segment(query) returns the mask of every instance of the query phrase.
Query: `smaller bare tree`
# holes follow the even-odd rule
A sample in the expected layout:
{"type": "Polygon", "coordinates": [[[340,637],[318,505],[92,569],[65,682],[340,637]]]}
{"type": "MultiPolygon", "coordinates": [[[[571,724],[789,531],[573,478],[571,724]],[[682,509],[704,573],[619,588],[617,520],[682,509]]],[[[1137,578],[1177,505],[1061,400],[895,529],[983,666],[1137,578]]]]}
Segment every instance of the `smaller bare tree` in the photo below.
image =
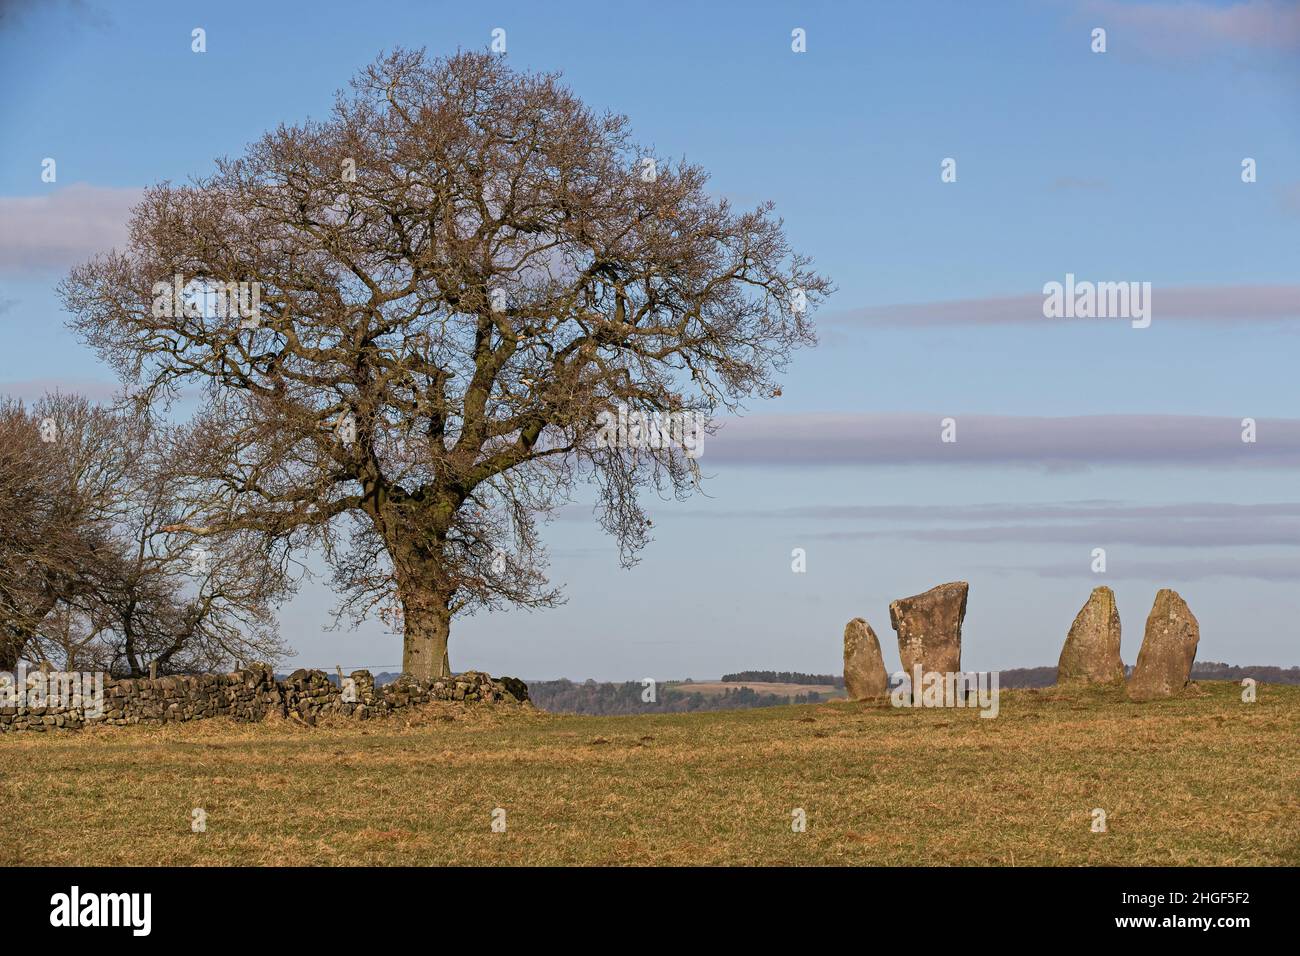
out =
{"type": "Polygon", "coordinates": [[[104,559],[111,550],[111,528],[120,488],[132,479],[133,454],[139,447],[134,431],[125,429],[112,413],[73,395],[52,395],[41,400],[29,411],[19,400],[0,399],[0,670],[11,670],[31,644],[44,622],[60,603],[82,594],[100,573],[104,559]]]}
{"type": "Polygon", "coordinates": [[[101,408],[75,396],[57,395],[42,399],[29,414],[19,402],[7,401],[0,409],[0,437],[5,438],[0,483],[0,604],[5,640],[0,667],[11,669],[21,659],[56,662],[73,669],[99,668],[140,677],[154,664],[161,673],[211,670],[241,659],[276,659],[289,651],[279,637],[273,609],[293,588],[284,555],[252,534],[236,532],[202,538],[172,528],[183,502],[198,493],[182,468],[190,451],[188,430],[101,408]]]}

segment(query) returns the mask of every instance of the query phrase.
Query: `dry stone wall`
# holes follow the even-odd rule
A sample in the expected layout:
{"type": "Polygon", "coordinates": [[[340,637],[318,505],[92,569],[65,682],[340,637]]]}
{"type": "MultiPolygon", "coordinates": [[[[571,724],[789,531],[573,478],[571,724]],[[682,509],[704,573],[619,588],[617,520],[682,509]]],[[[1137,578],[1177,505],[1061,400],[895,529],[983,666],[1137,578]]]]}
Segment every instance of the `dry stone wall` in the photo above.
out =
{"type": "MultiPolygon", "coordinates": [[[[522,703],[528,699],[526,683],[514,678],[493,679],[490,675],[473,671],[423,682],[405,676],[379,688],[368,670],[355,671],[339,686],[320,670],[299,670],[278,682],[269,666],[257,664],[228,674],[166,676],[153,679],[104,679],[101,707],[97,695],[86,695],[79,701],[59,700],[56,706],[40,706],[51,698],[46,695],[25,695],[14,707],[0,700],[0,733],[74,729],[95,725],[160,724],[225,716],[239,722],[258,722],[272,714],[295,718],[313,726],[325,714],[364,720],[433,701],[522,703]]],[[[27,676],[28,686],[41,679],[34,674],[27,676]]]]}

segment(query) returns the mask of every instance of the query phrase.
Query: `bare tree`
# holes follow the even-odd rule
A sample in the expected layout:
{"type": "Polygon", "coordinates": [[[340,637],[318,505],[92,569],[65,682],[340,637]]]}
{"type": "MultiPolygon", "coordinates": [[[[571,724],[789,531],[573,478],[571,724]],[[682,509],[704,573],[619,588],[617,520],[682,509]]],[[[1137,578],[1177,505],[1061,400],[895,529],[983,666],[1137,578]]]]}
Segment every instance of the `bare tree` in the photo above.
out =
{"type": "Polygon", "coordinates": [[[37,635],[43,623],[62,601],[85,593],[100,579],[105,555],[111,550],[111,527],[117,492],[131,472],[136,434],[120,428],[113,414],[76,396],[56,395],[42,399],[29,411],[20,401],[0,399],[0,670],[12,670],[37,635]]]}
{"type": "Polygon", "coordinates": [[[290,652],[279,636],[274,610],[293,585],[284,556],[264,534],[240,530],[198,536],[174,525],[183,518],[183,502],[200,493],[182,466],[192,446],[190,429],[153,426],[138,466],[141,479],[132,486],[114,528],[114,563],[90,591],[82,609],[96,624],[96,644],[111,670],[132,675],[146,674],[153,663],[161,673],[211,671],[237,660],[276,660],[290,652]]]}
{"type": "Polygon", "coordinates": [[[238,532],[202,537],[168,528],[179,519],[178,503],[195,493],[192,481],[177,467],[191,448],[187,428],[168,427],[92,405],[79,396],[53,395],[40,400],[29,413],[21,403],[5,400],[0,410],[0,667],[10,671],[20,659],[56,661],[71,669],[100,669],[140,677],[154,663],[162,673],[212,669],[238,659],[275,659],[286,651],[275,627],[274,607],[291,588],[291,578],[264,537],[238,532]]]}
{"type": "Polygon", "coordinates": [[[376,60],[339,96],[328,120],[278,129],[192,184],[153,186],[133,213],[129,246],[74,269],[61,288],[78,330],[148,402],[166,403],[184,383],[205,385],[191,463],[206,492],[187,501],[183,527],[198,534],[266,533],[292,547],[319,546],[333,565],[344,612],[362,616],[395,601],[400,607],[406,672],[425,677],[448,672],[447,642],[453,614],[509,603],[538,607],[559,600],[548,584],[536,526],[587,480],[598,488],[597,517],[629,565],[648,539],[640,487],[688,495],[700,476],[680,436],[631,448],[600,440],[601,414],[620,404],[658,415],[713,414],[777,392],[774,379],[795,347],[815,342],[807,314],[831,289],[789,245],[769,203],[744,213],[706,195],[704,171],[635,146],[623,116],[595,114],[550,76],[515,73],[499,57],[466,52],[441,61],[401,50],[376,60]],[[259,295],[252,317],[210,306],[211,294],[244,281],[259,295]],[[185,308],[167,292],[172,284],[190,290],[185,308]]]}

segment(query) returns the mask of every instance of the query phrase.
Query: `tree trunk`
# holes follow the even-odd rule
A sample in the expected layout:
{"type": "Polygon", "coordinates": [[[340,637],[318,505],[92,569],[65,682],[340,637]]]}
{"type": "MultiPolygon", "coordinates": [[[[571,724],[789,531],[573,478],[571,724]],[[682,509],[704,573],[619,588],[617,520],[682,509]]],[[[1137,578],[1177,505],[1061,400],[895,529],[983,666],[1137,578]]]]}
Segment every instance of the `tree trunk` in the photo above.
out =
{"type": "Polygon", "coordinates": [[[15,671],[20,657],[24,642],[18,636],[0,632],[0,673],[7,673],[15,671]]]}
{"type": "Polygon", "coordinates": [[[425,680],[451,675],[448,648],[451,615],[446,599],[430,589],[415,587],[402,594],[404,625],[403,658],[403,673],[425,680]]]}
{"type": "Polygon", "coordinates": [[[433,514],[417,512],[411,514],[381,508],[372,516],[390,556],[403,614],[403,673],[424,680],[451,675],[448,653],[448,645],[451,617],[450,603],[453,592],[441,567],[444,528],[439,528],[433,514]]]}
{"type": "Polygon", "coordinates": [[[15,616],[6,615],[4,624],[0,628],[0,672],[14,672],[35,627],[27,622],[33,622],[38,626],[54,608],[57,602],[47,594],[34,606],[28,609],[28,613],[15,616]]]}

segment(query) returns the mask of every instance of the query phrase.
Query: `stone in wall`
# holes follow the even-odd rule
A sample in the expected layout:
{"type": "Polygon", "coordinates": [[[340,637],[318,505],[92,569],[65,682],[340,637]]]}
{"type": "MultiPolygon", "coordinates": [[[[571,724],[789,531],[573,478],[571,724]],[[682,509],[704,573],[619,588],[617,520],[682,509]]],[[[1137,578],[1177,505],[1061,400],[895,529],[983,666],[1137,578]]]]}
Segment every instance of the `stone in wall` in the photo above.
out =
{"type": "Polygon", "coordinates": [[[495,680],[485,673],[473,671],[425,682],[403,676],[391,684],[377,688],[369,671],[353,671],[351,689],[346,693],[322,671],[300,669],[278,683],[269,664],[256,664],[227,674],[176,675],[150,679],[126,678],[103,681],[103,711],[97,716],[87,715],[85,707],[56,707],[0,706],[0,733],[78,728],[89,725],[157,724],[225,716],[239,722],[257,722],[272,714],[293,717],[313,726],[325,714],[365,719],[433,701],[525,703],[528,699],[527,684],[513,677],[495,680]]]}

